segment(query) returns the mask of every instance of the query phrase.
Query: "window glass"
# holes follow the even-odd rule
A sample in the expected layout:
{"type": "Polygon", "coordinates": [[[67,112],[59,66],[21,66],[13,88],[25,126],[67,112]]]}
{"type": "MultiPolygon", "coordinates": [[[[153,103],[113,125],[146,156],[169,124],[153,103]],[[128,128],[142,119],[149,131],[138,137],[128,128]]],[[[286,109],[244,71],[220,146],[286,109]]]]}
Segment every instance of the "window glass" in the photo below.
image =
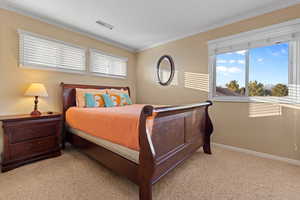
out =
{"type": "Polygon", "coordinates": [[[249,82],[248,86],[249,92],[249,96],[280,96],[278,97],[288,96],[288,89],[289,57],[289,43],[283,43],[270,46],[255,48],[249,50],[249,82]]]}
{"type": "Polygon", "coordinates": [[[240,50],[242,51],[238,51],[230,53],[220,54],[216,56],[216,96],[244,96],[245,94],[245,88],[246,66],[246,50],[240,50]]]}
{"type": "Polygon", "coordinates": [[[91,72],[93,72],[99,74],[123,78],[127,76],[127,59],[119,58],[105,54],[96,50],[91,50],[90,55],[90,68],[91,72]]]}

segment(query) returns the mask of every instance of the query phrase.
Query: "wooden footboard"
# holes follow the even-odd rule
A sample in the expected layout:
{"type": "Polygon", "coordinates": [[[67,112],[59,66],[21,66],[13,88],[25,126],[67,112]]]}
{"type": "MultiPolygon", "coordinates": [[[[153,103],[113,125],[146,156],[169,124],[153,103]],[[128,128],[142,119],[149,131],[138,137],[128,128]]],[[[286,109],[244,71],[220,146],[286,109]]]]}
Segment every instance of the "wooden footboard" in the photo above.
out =
{"type": "Polygon", "coordinates": [[[201,147],[203,147],[205,153],[211,154],[210,143],[210,137],[213,131],[213,127],[208,112],[208,107],[213,103],[209,101],[204,103],[183,106],[179,106],[160,108],[155,109],[151,106],[145,106],[141,115],[140,128],[140,152],[139,175],[138,173],[140,188],[140,199],[145,200],[150,200],[152,196],[151,188],[158,180],[185,160],[201,147]],[[147,116],[151,116],[153,114],[156,116],[153,121],[152,129],[146,129],[146,122],[147,116]]]}

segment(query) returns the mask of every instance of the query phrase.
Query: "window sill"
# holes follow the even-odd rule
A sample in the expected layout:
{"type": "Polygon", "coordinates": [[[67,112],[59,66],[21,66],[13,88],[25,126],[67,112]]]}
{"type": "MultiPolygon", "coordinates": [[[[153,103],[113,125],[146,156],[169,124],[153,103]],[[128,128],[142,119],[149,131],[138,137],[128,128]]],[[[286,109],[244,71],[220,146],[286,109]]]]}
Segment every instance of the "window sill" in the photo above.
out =
{"type": "Polygon", "coordinates": [[[88,75],[97,76],[109,78],[121,79],[125,79],[123,80],[127,79],[127,76],[117,76],[105,74],[98,73],[92,72],[91,72],[87,74],[90,74],[88,75]]]}
{"type": "Polygon", "coordinates": [[[219,102],[228,102],[247,103],[262,103],[287,104],[298,104],[300,103],[300,99],[296,97],[289,96],[285,97],[230,97],[221,96],[217,97],[213,97],[209,99],[212,101],[219,102]]]}
{"type": "Polygon", "coordinates": [[[74,74],[81,75],[94,76],[98,76],[108,78],[118,79],[122,79],[126,80],[127,78],[127,76],[121,77],[123,76],[116,76],[103,74],[91,72],[86,71],[72,70],[65,69],[61,68],[57,68],[45,67],[44,66],[42,67],[38,65],[32,65],[34,64],[28,65],[24,65],[20,64],[19,67],[23,69],[30,69],[34,70],[49,71],[60,72],[74,74]]]}

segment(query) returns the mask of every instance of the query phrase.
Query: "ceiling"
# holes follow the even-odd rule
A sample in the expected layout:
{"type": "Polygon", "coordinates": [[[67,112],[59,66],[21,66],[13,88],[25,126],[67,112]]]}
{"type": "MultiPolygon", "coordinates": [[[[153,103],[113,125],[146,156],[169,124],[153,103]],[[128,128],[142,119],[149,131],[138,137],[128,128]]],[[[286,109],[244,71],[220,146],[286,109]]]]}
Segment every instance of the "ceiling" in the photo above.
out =
{"type": "Polygon", "coordinates": [[[97,0],[0,0],[2,7],[35,17],[49,23],[59,25],[88,35],[107,42],[133,51],[137,51],[191,35],[213,28],[267,12],[286,7],[300,2],[300,0],[197,0],[97,0]],[[98,19],[113,25],[115,28],[111,30],[102,27],[95,23],[98,19]]]}

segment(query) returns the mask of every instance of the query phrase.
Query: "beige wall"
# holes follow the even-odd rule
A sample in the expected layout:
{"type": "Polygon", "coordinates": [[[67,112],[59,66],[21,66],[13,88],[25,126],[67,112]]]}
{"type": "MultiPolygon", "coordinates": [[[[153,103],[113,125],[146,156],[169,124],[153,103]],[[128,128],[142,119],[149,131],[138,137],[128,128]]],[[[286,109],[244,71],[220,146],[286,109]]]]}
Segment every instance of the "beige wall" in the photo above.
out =
{"type": "Polygon", "coordinates": [[[5,10],[0,9],[0,115],[11,114],[30,113],[33,108],[33,99],[30,97],[23,97],[24,92],[31,82],[37,82],[44,83],[49,94],[49,98],[41,98],[40,103],[40,111],[61,111],[61,93],[60,82],[71,83],[75,83],[124,86],[131,86],[133,96],[133,100],[135,100],[136,54],[110,45],[109,45],[97,40],[89,38],[83,35],[66,30],[40,21],[5,10]],[[105,52],[128,58],[128,79],[126,80],[110,78],[106,78],[97,76],[92,76],[50,71],[32,70],[21,68],[18,65],[18,42],[19,44],[17,29],[21,29],[46,36],[56,39],[86,47],[96,48],[105,52]]]}
{"type": "MultiPolygon", "coordinates": [[[[219,28],[210,31],[172,42],[150,49],[138,53],[137,68],[137,103],[174,104],[184,104],[204,101],[208,98],[207,87],[208,59],[207,41],[214,39],[239,33],[294,19],[300,17],[300,3],[298,5],[253,18],[219,28]],[[178,85],[165,87],[157,85],[154,80],[155,67],[159,57],[167,53],[172,56],[175,62],[175,66],[178,71],[178,85]],[[189,76],[189,80],[194,77],[196,85],[185,80],[185,76],[189,76]],[[191,89],[185,88],[185,85],[192,85],[195,89],[191,89]]],[[[282,107],[262,104],[235,103],[215,102],[211,112],[215,128],[214,137],[214,142],[220,143],[267,153],[300,160],[300,151],[295,148],[300,145],[300,110],[293,108],[282,107]],[[268,109],[271,116],[260,116],[263,109],[268,109]]]]}

